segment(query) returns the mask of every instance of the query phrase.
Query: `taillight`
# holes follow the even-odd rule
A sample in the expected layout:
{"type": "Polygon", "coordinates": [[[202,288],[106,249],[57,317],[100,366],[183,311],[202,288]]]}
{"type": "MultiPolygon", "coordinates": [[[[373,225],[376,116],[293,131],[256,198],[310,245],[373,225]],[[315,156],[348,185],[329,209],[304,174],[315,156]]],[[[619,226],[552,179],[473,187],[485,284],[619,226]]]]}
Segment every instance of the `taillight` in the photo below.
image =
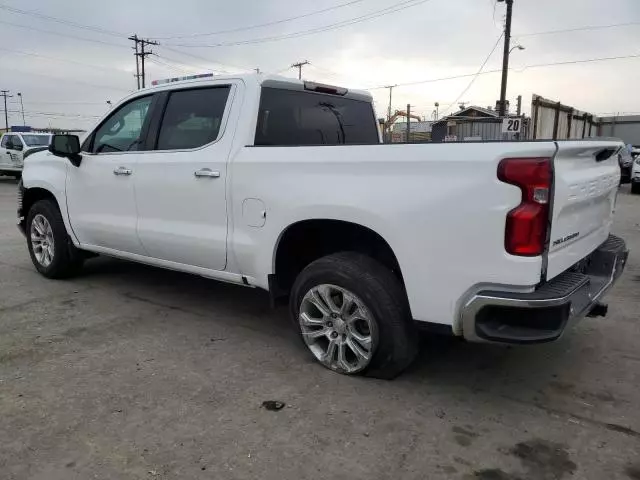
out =
{"type": "Polygon", "coordinates": [[[508,213],[506,222],[505,239],[505,248],[508,253],[519,256],[537,256],[543,253],[547,237],[550,189],[552,180],[551,163],[550,158],[509,158],[501,161],[498,167],[498,178],[502,181],[519,187],[522,192],[522,199],[520,205],[508,213]]]}

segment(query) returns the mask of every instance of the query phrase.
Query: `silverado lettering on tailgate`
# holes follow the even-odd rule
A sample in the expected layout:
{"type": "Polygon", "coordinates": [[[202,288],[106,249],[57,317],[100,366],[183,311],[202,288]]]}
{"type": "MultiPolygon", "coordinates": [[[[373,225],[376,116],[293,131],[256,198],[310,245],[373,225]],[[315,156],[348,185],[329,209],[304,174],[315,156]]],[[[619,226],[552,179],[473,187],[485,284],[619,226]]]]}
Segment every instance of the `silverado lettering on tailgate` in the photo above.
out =
{"type": "Polygon", "coordinates": [[[575,238],[579,236],[579,232],[576,232],[571,234],[553,241],[553,246],[557,246],[558,245],[566,242],[575,238]]]}

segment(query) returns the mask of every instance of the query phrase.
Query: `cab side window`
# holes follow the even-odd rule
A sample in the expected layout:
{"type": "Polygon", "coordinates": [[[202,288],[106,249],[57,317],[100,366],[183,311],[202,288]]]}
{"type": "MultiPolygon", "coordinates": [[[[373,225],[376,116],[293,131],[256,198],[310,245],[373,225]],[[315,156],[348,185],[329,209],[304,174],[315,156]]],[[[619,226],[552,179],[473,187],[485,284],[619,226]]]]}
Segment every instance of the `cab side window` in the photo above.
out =
{"type": "Polygon", "coordinates": [[[152,100],[152,96],[146,96],[134,100],[122,106],[115,112],[97,129],[93,135],[93,144],[92,153],[123,152],[141,150],[144,140],[141,136],[145,122],[147,118],[152,100]]]}
{"type": "Polygon", "coordinates": [[[2,143],[3,141],[2,146],[9,150],[13,150],[19,148],[20,145],[21,147],[21,142],[19,138],[15,135],[5,135],[3,138],[2,143]]]}
{"type": "Polygon", "coordinates": [[[230,86],[221,86],[175,91],[170,93],[165,110],[160,128],[155,150],[179,150],[197,148],[215,141],[218,137],[230,90],[230,86]]]}

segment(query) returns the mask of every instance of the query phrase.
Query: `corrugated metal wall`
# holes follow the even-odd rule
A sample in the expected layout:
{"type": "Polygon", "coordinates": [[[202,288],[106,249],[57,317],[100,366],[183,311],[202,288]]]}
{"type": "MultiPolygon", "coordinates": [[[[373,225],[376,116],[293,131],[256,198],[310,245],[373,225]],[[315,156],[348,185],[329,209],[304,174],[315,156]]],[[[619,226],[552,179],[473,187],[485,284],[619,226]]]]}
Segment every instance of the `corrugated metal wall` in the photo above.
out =
{"type": "MultiPolygon", "coordinates": [[[[517,134],[502,134],[502,124],[503,122],[501,118],[496,119],[470,120],[457,121],[455,129],[459,142],[469,139],[476,139],[479,137],[483,140],[516,140],[517,134]]],[[[523,128],[520,138],[526,138],[526,128],[523,128]]]]}
{"type": "MultiPolygon", "coordinates": [[[[458,141],[484,140],[488,141],[493,140],[495,141],[500,140],[510,141],[517,140],[517,134],[502,134],[502,118],[458,118],[450,117],[447,123],[443,122],[435,123],[432,129],[432,141],[436,142],[440,142],[444,141],[445,137],[455,135],[458,141]],[[456,125],[449,125],[454,122],[456,125]]],[[[521,128],[520,139],[524,139],[528,138],[528,130],[529,122],[525,122],[521,128]]]]}
{"type": "Polygon", "coordinates": [[[532,102],[531,116],[533,123],[531,130],[531,138],[536,139],[579,139],[598,135],[598,119],[591,114],[577,110],[572,107],[546,99],[537,95],[533,95],[532,102]]]}
{"type": "Polygon", "coordinates": [[[640,145],[640,116],[634,115],[636,116],[629,116],[607,117],[601,118],[600,129],[599,135],[603,136],[620,138],[627,144],[640,145]]]}

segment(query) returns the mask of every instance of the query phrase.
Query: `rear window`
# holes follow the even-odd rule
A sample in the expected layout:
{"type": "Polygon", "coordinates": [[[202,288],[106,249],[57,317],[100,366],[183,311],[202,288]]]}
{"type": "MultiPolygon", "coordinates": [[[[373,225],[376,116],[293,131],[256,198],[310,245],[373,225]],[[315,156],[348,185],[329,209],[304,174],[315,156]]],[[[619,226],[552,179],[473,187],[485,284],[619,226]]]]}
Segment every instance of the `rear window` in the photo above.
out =
{"type": "Polygon", "coordinates": [[[262,90],[255,140],[255,145],[260,146],[329,145],[352,144],[379,144],[377,128],[371,103],[364,101],[350,99],[339,96],[303,91],[297,91],[265,87],[262,90]]]}
{"type": "Polygon", "coordinates": [[[171,92],[162,122],[157,144],[157,150],[169,150],[197,148],[212,142],[218,137],[230,89],[229,85],[220,87],[202,88],[171,92]]]}

